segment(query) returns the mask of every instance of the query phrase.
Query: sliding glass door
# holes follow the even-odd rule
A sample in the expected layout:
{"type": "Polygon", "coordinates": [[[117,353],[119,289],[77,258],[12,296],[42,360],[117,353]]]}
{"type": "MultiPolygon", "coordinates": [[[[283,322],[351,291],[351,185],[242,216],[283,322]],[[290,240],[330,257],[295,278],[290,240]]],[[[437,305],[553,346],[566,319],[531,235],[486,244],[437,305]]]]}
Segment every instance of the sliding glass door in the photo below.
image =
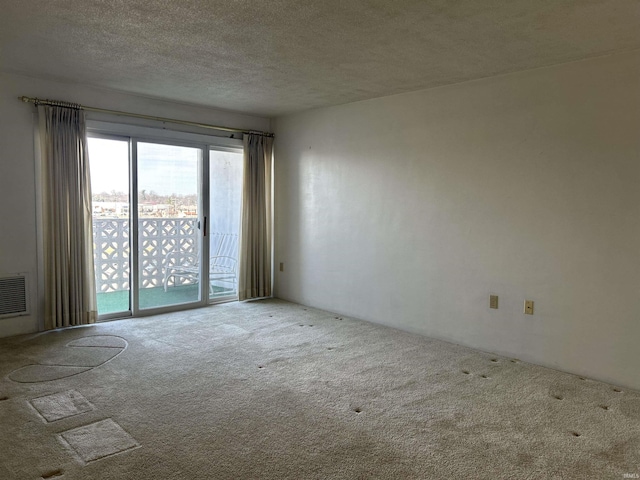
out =
{"type": "Polygon", "coordinates": [[[137,142],[137,207],[138,305],[141,310],[166,306],[199,302],[201,298],[200,280],[202,276],[202,245],[200,228],[201,207],[200,183],[203,152],[201,148],[143,142],[137,142]]]}
{"type": "Polygon", "coordinates": [[[98,315],[115,315],[131,311],[131,302],[130,195],[130,169],[129,140],[120,138],[104,138],[92,136],[88,140],[90,158],[94,251],[94,262],[97,296],[98,315]]]}
{"type": "Polygon", "coordinates": [[[241,152],[210,150],[209,155],[210,216],[209,253],[209,299],[216,300],[231,297],[237,297],[237,281],[240,221],[243,177],[243,160],[241,152]]]}
{"type": "Polygon", "coordinates": [[[237,148],[159,141],[96,134],[89,137],[89,156],[91,164],[93,206],[94,254],[99,314],[103,319],[180,309],[215,302],[237,299],[238,249],[242,192],[242,150],[237,148]]]}

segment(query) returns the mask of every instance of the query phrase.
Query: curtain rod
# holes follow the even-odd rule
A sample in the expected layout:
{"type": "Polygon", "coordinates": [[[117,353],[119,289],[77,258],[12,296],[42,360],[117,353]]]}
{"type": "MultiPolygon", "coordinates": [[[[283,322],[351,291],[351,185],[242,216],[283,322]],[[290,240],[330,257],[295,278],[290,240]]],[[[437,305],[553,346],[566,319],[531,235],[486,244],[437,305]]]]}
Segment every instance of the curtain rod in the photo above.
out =
{"type": "Polygon", "coordinates": [[[260,135],[268,137],[274,137],[273,133],[219,126],[201,123],[140,114],[125,112],[94,107],[82,106],[82,105],[59,101],[22,96],[17,98],[25,103],[33,103],[36,105],[47,105],[78,109],[95,112],[111,114],[121,116],[126,116],[150,120],[184,125],[229,132],[260,135]]]}

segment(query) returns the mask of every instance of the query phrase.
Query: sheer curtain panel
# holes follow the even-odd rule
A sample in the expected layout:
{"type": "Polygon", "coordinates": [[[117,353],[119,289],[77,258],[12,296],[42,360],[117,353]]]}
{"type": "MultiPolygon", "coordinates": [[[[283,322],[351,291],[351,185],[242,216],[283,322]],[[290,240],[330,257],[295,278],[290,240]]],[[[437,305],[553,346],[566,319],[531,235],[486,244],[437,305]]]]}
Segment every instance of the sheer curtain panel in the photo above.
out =
{"type": "Polygon", "coordinates": [[[273,138],[262,135],[252,134],[244,134],[244,167],[240,251],[240,265],[238,279],[238,292],[239,300],[243,300],[271,296],[272,292],[271,280],[272,270],[272,172],[273,138]]]}
{"type": "Polygon", "coordinates": [[[42,184],[42,232],[44,247],[43,263],[44,271],[44,325],[46,329],[94,323],[97,317],[97,309],[93,257],[93,246],[91,192],[84,113],[79,108],[38,105],[42,184]]]}

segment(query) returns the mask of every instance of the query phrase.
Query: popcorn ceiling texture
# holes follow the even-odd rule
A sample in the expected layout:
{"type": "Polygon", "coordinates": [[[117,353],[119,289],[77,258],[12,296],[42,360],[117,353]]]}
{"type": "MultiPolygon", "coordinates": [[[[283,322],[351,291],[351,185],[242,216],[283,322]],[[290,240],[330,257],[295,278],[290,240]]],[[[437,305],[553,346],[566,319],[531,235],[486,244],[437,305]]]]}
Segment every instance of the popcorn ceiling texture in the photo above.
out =
{"type": "Polygon", "coordinates": [[[422,89],[640,48],[640,4],[635,0],[446,1],[328,0],[307,3],[296,0],[257,1],[161,0],[101,1],[95,0],[5,2],[0,17],[0,70],[93,85],[161,98],[269,116],[422,89]]]}
{"type": "Polygon", "coordinates": [[[613,479],[640,472],[640,393],[584,378],[278,300],[247,303],[233,303],[197,310],[107,323],[0,340],[0,477],[4,479],[201,479],[448,479],[613,479]],[[9,380],[10,372],[54,354],[58,357],[73,350],[65,345],[103,344],[108,335],[125,338],[129,346],[113,359],[81,374],[46,382],[20,383],[9,380]],[[32,407],[34,399],[41,410],[52,412],[49,423],[32,407]]]}

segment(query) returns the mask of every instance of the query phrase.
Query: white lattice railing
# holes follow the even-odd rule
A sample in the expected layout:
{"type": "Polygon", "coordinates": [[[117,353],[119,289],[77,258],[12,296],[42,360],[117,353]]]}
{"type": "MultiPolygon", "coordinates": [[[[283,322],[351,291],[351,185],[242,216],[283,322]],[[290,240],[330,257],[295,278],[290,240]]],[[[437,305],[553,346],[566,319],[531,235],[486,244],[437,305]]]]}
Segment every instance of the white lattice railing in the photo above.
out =
{"type": "MultiPolygon", "coordinates": [[[[140,288],[162,287],[164,279],[164,266],[168,253],[176,251],[197,254],[199,237],[196,226],[197,218],[147,218],[139,220],[140,243],[139,247],[140,277],[140,288]]],[[[94,258],[96,285],[97,292],[104,293],[130,289],[130,239],[128,219],[98,219],[93,219],[94,258]]],[[[238,259],[238,234],[210,232],[211,256],[227,256],[238,259]]],[[[168,285],[180,285],[193,283],[193,280],[186,277],[171,277],[168,281],[168,285]]]]}
{"type": "MultiPolygon", "coordinates": [[[[163,266],[167,254],[177,250],[187,253],[196,253],[198,238],[196,226],[197,219],[173,218],[148,218],[139,220],[140,244],[139,252],[140,272],[140,288],[147,288],[163,286],[164,273],[163,266]]],[[[93,224],[94,248],[94,260],[97,292],[103,293],[129,289],[130,285],[129,263],[130,259],[129,236],[129,223],[127,219],[94,219],[93,224]]],[[[189,279],[183,278],[170,279],[177,284],[190,283],[189,279]]]]}

